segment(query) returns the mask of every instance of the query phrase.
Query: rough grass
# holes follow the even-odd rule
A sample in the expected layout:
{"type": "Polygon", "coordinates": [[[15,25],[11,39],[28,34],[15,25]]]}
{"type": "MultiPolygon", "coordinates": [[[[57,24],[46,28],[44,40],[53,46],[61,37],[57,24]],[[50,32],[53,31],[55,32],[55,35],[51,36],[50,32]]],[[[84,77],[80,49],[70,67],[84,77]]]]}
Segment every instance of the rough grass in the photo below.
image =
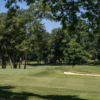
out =
{"type": "Polygon", "coordinates": [[[75,66],[74,70],[73,68],[72,70],[71,66],[59,65],[51,65],[45,66],[43,65],[39,66],[29,65],[28,64],[27,69],[23,69],[23,67],[20,69],[10,69],[9,65],[7,68],[8,69],[0,69],[0,100],[100,100],[100,77],[92,76],[84,76],[70,75],[66,75],[61,72],[63,71],[73,71],[85,73],[99,73],[100,67],[98,66],[93,66],[85,65],[75,66]]]}

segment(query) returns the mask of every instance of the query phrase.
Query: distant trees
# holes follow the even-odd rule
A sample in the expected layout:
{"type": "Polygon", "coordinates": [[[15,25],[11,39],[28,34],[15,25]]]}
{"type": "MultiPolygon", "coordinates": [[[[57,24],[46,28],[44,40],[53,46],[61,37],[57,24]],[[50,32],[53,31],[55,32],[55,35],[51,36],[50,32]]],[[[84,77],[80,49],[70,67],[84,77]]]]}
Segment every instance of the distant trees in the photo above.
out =
{"type": "MultiPolygon", "coordinates": [[[[34,38],[37,33],[38,36],[38,32],[41,36],[41,33],[45,32],[43,24],[41,24],[40,20],[37,19],[37,17],[33,16],[35,14],[35,10],[32,14],[30,11],[31,10],[25,10],[21,9],[23,10],[18,10],[15,15],[10,18],[10,16],[9,16],[7,12],[7,14],[3,13],[0,14],[0,29],[1,27],[0,32],[0,53],[2,60],[2,68],[6,68],[6,57],[9,58],[11,65],[11,67],[13,62],[13,68],[16,68],[16,63],[18,62],[20,63],[20,57],[24,55],[22,54],[25,54],[25,64],[24,68],[26,68],[26,64],[27,54],[29,50],[30,46],[32,42],[35,38],[34,38]],[[27,14],[28,12],[28,16],[27,14]]],[[[18,65],[20,66],[20,64],[18,65]]]]}
{"type": "MultiPolygon", "coordinates": [[[[24,70],[25,68],[26,70],[26,65],[28,58],[32,60],[32,59],[37,60],[38,63],[38,65],[41,60],[45,62],[45,64],[53,62],[57,62],[61,63],[65,62],[73,65],[73,67],[77,64],[79,64],[86,63],[88,59],[90,59],[94,57],[93,53],[95,48],[97,53],[95,54],[98,56],[96,56],[99,60],[99,46],[96,45],[99,44],[99,37],[93,34],[94,30],[92,29],[93,28],[89,29],[89,24],[84,20],[80,20],[74,30],[75,31],[68,29],[72,27],[70,27],[70,23],[66,23],[67,27],[66,29],[61,28],[57,28],[52,30],[51,34],[47,32],[46,31],[44,26],[41,22],[41,16],[39,20],[36,18],[40,16],[35,16],[36,12],[31,12],[31,8],[27,9],[29,10],[18,10],[15,15],[11,18],[6,14],[5,13],[1,13],[0,16],[0,41],[0,53],[2,61],[2,68],[6,68],[6,61],[9,60],[10,62],[11,68],[13,63],[13,68],[17,68],[16,67],[19,62],[19,69],[20,67],[20,58],[24,56],[25,60],[24,70]],[[91,39],[90,37],[91,34],[91,39]]],[[[52,20],[52,17],[48,18],[52,20]]]]}
{"type": "Polygon", "coordinates": [[[72,64],[73,69],[76,64],[86,63],[88,61],[89,57],[89,53],[85,50],[84,51],[84,47],[83,47],[78,43],[74,40],[72,40],[67,44],[66,45],[66,49],[65,47],[64,53],[67,58],[70,64],[71,62],[72,64]]]}
{"type": "Polygon", "coordinates": [[[45,62],[45,64],[52,62],[56,62],[63,63],[63,62],[68,63],[73,65],[73,67],[77,64],[84,63],[89,59],[94,59],[94,64],[96,59],[96,58],[100,59],[100,46],[99,48],[100,42],[99,33],[100,29],[99,10],[96,10],[100,8],[98,1],[99,0],[91,0],[93,1],[87,0],[82,0],[82,3],[78,0],[61,1],[54,1],[50,0],[50,1],[39,0],[35,1],[29,0],[23,0],[27,2],[27,4],[31,4],[29,8],[25,10],[23,9],[19,9],[18,5],[15,5],[15,7],[11,6],[14,3],[16,3],[16,0],[8,0],[5,7],[9,8],[8,12],[6,13],[1,13],[0,16],[0,53],[2,61],[2,68],[6,68],[6,61],[10,61],[11,68],[16,68],[16,67],[19,62],[19,69],[20,67],[20,58],[24,58],[25,62],[24,69],[26,69],[26,64],[28,59],[33,60],[33,59],[37,61],[38,65],[41,60],[45,62]],[[51,20],[57,21],[61,21],[62,25],[63,25],[62,28],[57,28],[52,30],[51,34],[47,32],[46,31],[44,26],[41,22],[42,18],[45,18],[51,20]],[[82,7],[88,11],[86,12],[82,13],[80,7],[82,7]],[[81,17],[80,19],[77,13],[77,12],[81,12],[81,17]],[[83,18],[88,18],[87,21],[82,19],[83,18]],[[93,9],[96,8],[95,10],[93,9]]]}
{"type": "Polygon", "coordinates": [[[48,41],[49,37],[48,38],[49,33],[46,32],[45,29],[44,25],[41,23],[41,19],[44,18],[51,19],[49,20],[54,20],[52,16],[51,16],[49,12],[50,12],[50,7],[48,6],[45,7],[47,8],[45,12],[43,12],[43,6],[39,5],[41,3],[39,2],[38,1],[36,5],[32,5],[27,9],[26,10],[22,9],[15,11],[13,15],[11,17],[11,13],[13,13],[12,11],[10,14],[10,10],[6,13],[1,13],[0,16],[0,49],[0,53],[2,61],[2,68],[6,68],[6,61],[9,59],[11,67],[16,68],[16,67],[19,61],[19,69],[20,67],[20,58],[25,57],[25,62],[24,69],[26,69],[26,64],[27,58],[32,50],[32,49],[36,51],[35,52],[38,60],[44,59],[45,63],[47,62],[48,51],[46,51],[49,47],[48,41]],[[41,13],[41,14],[39,13],[40,11],[41,13]],[[35,46],[35,49],[34,48],[35,46]]]}
{"type": "Polygon", "coordinates": [[[62,40],[64,39],[64,35],[63,31],[59,28],[55,28],[57,29],[53,29],[51,33],[51,51],[53,55],[51,56],[53,56],[51,60],[51,63],[53,61],[57,61],[58,59],[59,63],[60,63],[63,58],[64,55],[63,54],[62,46],[63,46],[62,40]]]}
{"type": "MultiPolygon", "coordinates": [[[[55,40],[51,41],[56,45],[53,45],[52,55],[53,54],[56,59],[56,61],[62,59],[63,62],[66,62],[72,64],[74,68],[74,65],[82,63],[85,63],[91,56],[91,51],[90,53],[89,48],[87,48],[89,40],[87,39],[89,38],[88,35],[88,26],[84,20],[82,21],[81,19],[75,28],[75,31],[72,30],[72,31],[68,28],[64,30],[60,29],[61,28],[55,29],[52,31],[53,35],[53,39],[55,36],[55,40]]],[[[71,25],[67,24],[68,27],[71,27],[69,26],[71,25]]]]}
{"type": "Polygon", "coordinates": [[[2,68],[6,68],[6,60],[7,56],[6,51],[7,53],[7,46],[6,48],[7,43],[7,39],[8,40],[6,36],[5,37],[6,33],[5,27],[6,29],[5,25],[6,13],[1,13],[0,16],[0,53],[2,61],[2,68]]]}

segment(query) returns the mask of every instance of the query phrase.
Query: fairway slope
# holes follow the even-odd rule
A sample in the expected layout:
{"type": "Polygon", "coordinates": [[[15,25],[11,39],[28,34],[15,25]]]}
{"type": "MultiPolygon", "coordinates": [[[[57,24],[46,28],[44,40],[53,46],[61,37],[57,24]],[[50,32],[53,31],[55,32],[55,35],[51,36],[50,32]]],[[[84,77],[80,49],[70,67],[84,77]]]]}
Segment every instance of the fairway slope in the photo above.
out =
{"type": "Polygon", "coordinates": [[[58,66],[37,66],[35,67],[31,66],[27,66],[27,69],[11,69],[8,67],[4,70],[5,69],[0,69],[0,100],[100,100],[100,77],[96,76],[77,75],[70,75],[72,74],[67,75],[63,73],[62,72],[62,71],[67,72],[90,74],[97,75],[97,74],[100,75],[99,71],[100,69],[100,67],[92,66],[75,66],[74,70],[73,68],[72,70],[71,66],[64,66],[60,65],[58,66]]]}

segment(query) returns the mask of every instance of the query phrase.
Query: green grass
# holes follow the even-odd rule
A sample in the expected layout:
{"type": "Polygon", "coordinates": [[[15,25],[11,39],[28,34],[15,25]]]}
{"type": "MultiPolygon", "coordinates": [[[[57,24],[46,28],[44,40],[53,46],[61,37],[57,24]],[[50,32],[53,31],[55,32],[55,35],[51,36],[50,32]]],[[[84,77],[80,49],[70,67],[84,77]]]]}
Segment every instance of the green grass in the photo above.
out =
{"type": "MultiPolygon", "coordinates": [[[[76,72],[83,73],[87,73],[100,74],[100,65],[91,65],[93,66],[87,65],[77,65],[77,67],[76,65],[74,69],[72,68],[70,67],[72,66],[68,66],[66,69],[66,71],[76,72]]],[[[64,70],[65,70],[65,69],[64,68],[64,70]]]]}
{"type": "Polygon", "coordinates": [[[84,76],[70,75],[66,75],[61,72],[64,71],[69,71],[85,73],[95,73],[99,74],[100,68],[98,64],[97,66],[81,65],[75,66],[74,70],[73,68],[72,70],[71,66],[59,65],[54,65],[56,66],[51,65],[43,66],[45,65],[35,66],[28,65],[27,68],[28,69],[23,69],[23,67],[20,69],[10,69],[9,65],[7,68],[8,69],[0,69],[0,100],[100,100],[100,77],[92,76],[84,76]]]}

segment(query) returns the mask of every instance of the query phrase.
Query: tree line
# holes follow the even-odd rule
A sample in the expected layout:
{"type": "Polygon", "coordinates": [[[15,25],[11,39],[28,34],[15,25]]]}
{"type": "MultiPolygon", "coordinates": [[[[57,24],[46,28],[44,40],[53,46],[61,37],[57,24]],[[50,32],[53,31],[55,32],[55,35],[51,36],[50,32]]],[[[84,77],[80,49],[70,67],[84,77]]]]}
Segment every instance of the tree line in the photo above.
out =
{"type": "Polygon", "coordinates": [[[24,69],[26,69],[26,61],[29,60],[35,60],[39,63],[41,60],[45,62],[45,64],[55,62],[72,64],[73,68],[76,64],[81,64],[85,63],[90,59],[94,59],[94,64],[96,59],[96,58],[100,59],[100,46],[99,25],[99,1],[97,0],[92,1],[88,0],[82,0],[82,2],[79,1],[81,0],[75,0],[65,1],[67,0],[59,1],[54,1],[50,0],[50,1],[46,0],[48,1],[41,0],[43,1],[37,0],[38,1],[33,3],[32,0],[28,1],[25,1],[29,4],[31,4],[29,8],[27,9],[17,9],[20,8],[16,5],[15,7],[11,6],[12,4],[16,2],[16,0],[8,0],[7,4],[6,2],[6,7],[9,8],[8,12],[6,13],[1,13],[0,16],[0,52],[2,63],[2,68],[6,68],[6,62],[9,61],[11,66],[11,68],[16,68],[16,66],[19,62],[19,69],[20,67],[20,59],[24,58],[25,60],[25,64],[24,69]],[[42,18],[45,18],[51,20],[57,21],[61,21],[61,22],[63,26],[60,28],[53,29],[51,33],[48,33],[45,29],[44,25],[41,22],[42,18]],[[82,6],[87,12],[82,12],[81,11],[82,6]],[[79,18],[77,12],[81,12],[81,18],[80,16],[79,18]],[[85,19],[83,18],[87,18],[87,20],[85,19]]]}

